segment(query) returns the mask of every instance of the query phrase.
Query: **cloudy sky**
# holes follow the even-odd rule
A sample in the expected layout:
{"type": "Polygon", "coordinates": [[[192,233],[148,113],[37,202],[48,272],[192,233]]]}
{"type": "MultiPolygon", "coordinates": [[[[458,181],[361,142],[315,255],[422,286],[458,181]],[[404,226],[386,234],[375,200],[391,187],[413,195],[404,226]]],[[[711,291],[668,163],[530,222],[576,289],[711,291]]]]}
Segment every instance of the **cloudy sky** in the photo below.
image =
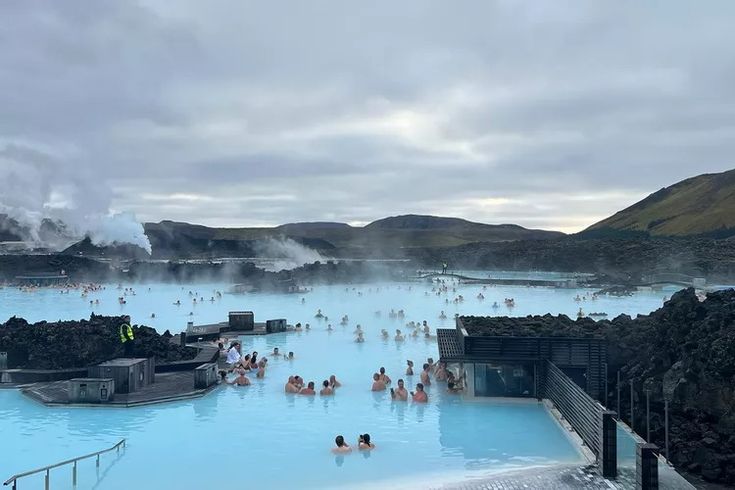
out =
{"type": "Polygon", "coordinates": [[[268,225],[307,220],[334,220],[359,224],[392,214],[423,213],[576,232],[664,186],[693,175],[735,168],[735,2],[619,1],[598,2],[424,1],[265,1],[91,1],[0,2],[0,202],[6,210],[63,208],[134,213],[142,221],[170,219],[214,225],[268,225]]]}

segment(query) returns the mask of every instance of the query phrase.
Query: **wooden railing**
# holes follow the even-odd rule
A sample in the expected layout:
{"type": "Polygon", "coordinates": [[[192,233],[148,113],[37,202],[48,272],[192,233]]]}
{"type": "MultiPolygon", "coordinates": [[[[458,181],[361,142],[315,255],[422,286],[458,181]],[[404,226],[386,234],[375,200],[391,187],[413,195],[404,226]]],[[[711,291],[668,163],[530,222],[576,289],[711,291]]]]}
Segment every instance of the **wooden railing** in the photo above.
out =
{"type": "Polygon", "coordinates": [[[13,490],[17,490],[17,481],[21,478],[40,473],[45,472],[45,489],[49,490],[50,486],[50,470],[59,467],[69,465],[73,465],[72,472],[72,482],[75,487],[77,483],[77,463],[82,460],[94,457],[96,457],[96,466],[99,467],[100,459],[100,455],[114,450],[119,453],[120,447],[125,448],[126,439],[122,439],[112,447],[82,456],[60,462],[52,465],[17,474],[12,476],[2,484],[5,486],[12,484],[13,490]]]}

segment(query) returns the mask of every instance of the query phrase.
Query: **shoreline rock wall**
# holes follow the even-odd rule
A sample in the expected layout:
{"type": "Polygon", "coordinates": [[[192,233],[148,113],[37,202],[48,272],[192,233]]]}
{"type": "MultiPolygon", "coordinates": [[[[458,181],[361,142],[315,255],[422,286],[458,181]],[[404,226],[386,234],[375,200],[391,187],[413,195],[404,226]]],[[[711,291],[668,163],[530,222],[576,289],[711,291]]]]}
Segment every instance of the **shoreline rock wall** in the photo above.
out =
{"type": "MultiPolygon", "coordinates": [[[[45,369],[57,369],[82,368],[118,357],[124,357],[124,347],[119,338],[119,325],[123,323],[123,317],[98,316],[93,314],[89,320],[48,322],[44,321],[31,324],[22,318],[12,317],[5,323],[0,325],[0,351],[8,352],[8,368],[45,369]]],[[[193,359],[197,354],[196,350],[170,343],[170,335],[158,334],[152,327],[133,325],[134,337],[133,356],[138,357],[155,357],[157,363],[193,359]]]]}
{"type": "Polygon", "coordinates": [[[463,321],[475,335],[544,335],[603,336],[608,342],[608,407],[614,410],[616,406],[616,378],[618,370],[621,375],[621,419],[630,423],[630,381],[633,381],[635,430],[645,439],[645,389],[651,389],[651,441],[664,451],[665,444],[664,421],[664,395],[670,398],[670,459],[678,469],[697,474],[710,481],[735,485],[735,290],[730,289],[707,294],[706,301],[700,302],[691,288],[677,292],[659,309],[648,315],[638,315],[635,319],[624,314],[611,320],[594,321],[587,318],[573,320],[563,315],[530,316],[523,318],[497,317],[463,317],[463,321]]]}

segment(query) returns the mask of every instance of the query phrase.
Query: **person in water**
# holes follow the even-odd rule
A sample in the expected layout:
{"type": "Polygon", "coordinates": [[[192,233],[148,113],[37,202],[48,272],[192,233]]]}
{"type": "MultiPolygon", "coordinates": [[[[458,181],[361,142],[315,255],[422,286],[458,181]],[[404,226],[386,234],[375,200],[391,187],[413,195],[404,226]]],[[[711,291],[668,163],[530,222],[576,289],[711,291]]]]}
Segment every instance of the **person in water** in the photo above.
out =
{"type": "Polygon", "coordinates": [[[371,443],[371,439],[369,434],[366,433],[358,436],[358,449],[361,450],[371,450],[375,448],[375,444],[371,443]]]}
{"type": "Polygon", "coordinates": [[[420,375],[421,381],[424,385],[429,385],[430,383],[430,373],[431,367],[429,363],[424,363],[423,368],[423,370],[420,375]]]}
{"type": "Polygon", "coordinates": [[[245,370],[241,369],[239,370],[238,371],[238,377],[229,384],[232,384],[238,386],[249,386],[251,383],[249,379],[245,376],[245,370]]]}
{"type": "Polygon", "coordinates": [[[280,356],[279,349],[278,347],[274,347],[272,354],[274,356],[278,357],[280,356]]]}
{"type": "Polygon", "coordinates": [[[334,389],[342,386],[342,384],[337,380],[335,375],[331,375],[329,379],[329,383],[332,388],[334,389]]]}
{"type": "Polygon", "coordinates": [[[428,396],[424,390],[424,385],[421,383],[417,383],[416,387],[417,391],[415,392],[411,392],[413,402],[422,403],[428,403],[428,396]]]}
{"type": "Polygon", "coordinates": [[[374,373],[373,378],[373,382],[372,386],[371,391],[377,392],[380,391],[384,391],[386,388],[385,382],[381,381],[380,376],[378,373],[374,373]]]}
{"type": "Polygon", "coordinates": [[[294,394],[299,392],[299,388],[296,384],[294,376],[289,376],[288,380],[285,386],[285,392],[288,393],[294,393],[294,394]]]}
{"type": "Polygon", "coordinates": [[[312,381],[310,381],[307,386],[306,388],[302,388],[299,394],[304,395],[315,395],[316,393],[314,388],[316,384],[312,381]]]}
{"type": "Polygon", "coordinates": [[[397,383],[399,387],[395,389],[391,388],[391,396],[393,400],[402,401],[407,401],[408,397],[408,393],[404,386],[404,379],[399,379],[397,383]]]}
{"type": "Polygon", "coordinates": [[[330,383],[328,380],[324,380],[322,384],[323,384],[323,388],[320,391],[320,395],[323,396],[327,396],[334,395],[334,391],[332,387],[331,388],[330,383]]]}
{"type": "Polygon", "coordinates": [[[409,360],[407,360],[407,365],[406,374],[407,376],[411,376],[414,375],[413,368],[414,364],[413,361],[409,360]]]}
{"type": "Polygon", "coordinates": [[[380,380],[387,385],[391,383],[391,378],[386,374],[385,373],[385,368],[381,366],[379,370],[380,380]]]}
{"type": "Polygon", "coordinates": [[[336,454],[349,453],[353,450],[349,445],[347,445],[342,435],[338,435],[335,439],[336,448],[332,448],[332,452],[336,454]]]}
{"type": "Polygon", "coordinates": [[[400,329],[396,329],[395,341],[402,341],[404,340],[404,336],[402,334],[400,329]]]}

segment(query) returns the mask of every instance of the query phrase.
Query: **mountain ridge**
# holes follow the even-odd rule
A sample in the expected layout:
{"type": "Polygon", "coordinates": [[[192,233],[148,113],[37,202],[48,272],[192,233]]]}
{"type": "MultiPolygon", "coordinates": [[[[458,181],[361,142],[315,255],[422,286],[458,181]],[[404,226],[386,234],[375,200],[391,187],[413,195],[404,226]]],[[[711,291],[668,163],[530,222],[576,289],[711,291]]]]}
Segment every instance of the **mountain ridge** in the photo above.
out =
{"type": "Polygon", "coordinates": [[[607,218],[592,225],[579,234],[589,236],[596,235],[601,236],[619,233],[630,233],[654,236],[685,236],[700,235],[724,238],[735,236],[735,168],[724,172],[703,174],[688,178],[661,189],[607,218]]]}

